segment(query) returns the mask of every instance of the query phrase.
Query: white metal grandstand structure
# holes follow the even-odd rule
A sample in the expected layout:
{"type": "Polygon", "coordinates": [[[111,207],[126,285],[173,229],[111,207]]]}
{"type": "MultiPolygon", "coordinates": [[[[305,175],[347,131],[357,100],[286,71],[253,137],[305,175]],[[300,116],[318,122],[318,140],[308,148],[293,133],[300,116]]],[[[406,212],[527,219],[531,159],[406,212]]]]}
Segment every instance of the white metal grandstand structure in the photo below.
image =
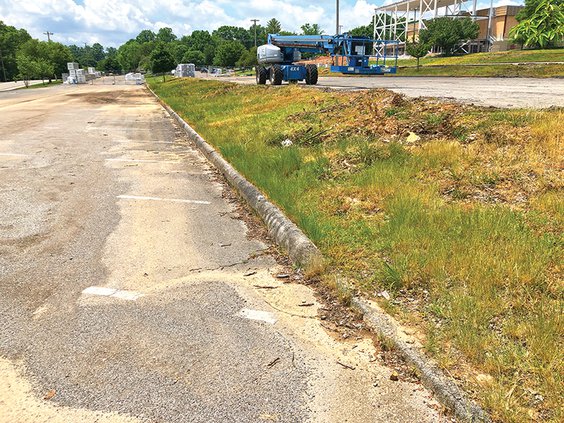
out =
{"type": "MultiPolygon", "coordinates": [[[[376,8],[374,16],[374,40],[384,40],[386,39],[396,41],[401,45],[404,43],[409,35],[416,36],[421,29],[425,29],[425,19],[430,19],[442,16],[446,16],[454,18],[463,17],[470,17],[473,19],[484,19],[476,15],[477,0],[404,0],[376,8]]],[[[384,48],[384,43],[376,43],[375,48],[377,51],[384,48]]]]}

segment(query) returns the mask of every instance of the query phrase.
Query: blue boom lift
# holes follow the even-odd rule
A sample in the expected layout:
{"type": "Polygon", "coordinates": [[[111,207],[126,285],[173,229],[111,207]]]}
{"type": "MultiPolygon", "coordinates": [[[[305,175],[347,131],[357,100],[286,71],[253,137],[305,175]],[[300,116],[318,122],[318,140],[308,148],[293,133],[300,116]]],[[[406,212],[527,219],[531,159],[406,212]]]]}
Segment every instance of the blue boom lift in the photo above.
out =
{"type": "Polygon", "coordinates": [[[318,69],[316,64],[300,64],[302,53],[329,54],[332,59],[331,71],[347,74],[370,75],[382,75],[388,73],[397,73],[397,41],[375,40],[367,38],[353,37],[348,34],[335,35],[289,36],[284,36],[268,34],[268,44],[260,46],[257,50],[258,65],[256,69],[256,76],[257,84],[265,84],[268,79],[272,85],[280,85],[283,81],[296,82],[305,80],[306,84],[311,85],[317,84],[318,78],[318,69]],[[393,65],[387,66],[390,61],[393,65]]]}

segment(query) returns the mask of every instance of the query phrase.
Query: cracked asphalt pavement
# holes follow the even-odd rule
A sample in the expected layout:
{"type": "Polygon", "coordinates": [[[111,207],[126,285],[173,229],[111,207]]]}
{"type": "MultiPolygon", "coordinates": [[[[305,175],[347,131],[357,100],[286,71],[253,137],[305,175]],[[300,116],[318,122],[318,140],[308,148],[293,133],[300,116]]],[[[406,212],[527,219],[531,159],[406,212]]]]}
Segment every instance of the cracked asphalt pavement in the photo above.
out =
{"type": "Polygon", "coordinates": [[[248,236],[249,229],[216,173],[144,87],[98,81],[95,85],[67,86],[0,93],[0,413],[0,422],[114,422],[432,422],[448,420],[430,393],[417,383],[390,380],[392,369],[384,365],[370,337],[340,339],[325,328],[318,317],[319,301],[310,287],[273,278],[280,269],[263,240],[248,236]]]}

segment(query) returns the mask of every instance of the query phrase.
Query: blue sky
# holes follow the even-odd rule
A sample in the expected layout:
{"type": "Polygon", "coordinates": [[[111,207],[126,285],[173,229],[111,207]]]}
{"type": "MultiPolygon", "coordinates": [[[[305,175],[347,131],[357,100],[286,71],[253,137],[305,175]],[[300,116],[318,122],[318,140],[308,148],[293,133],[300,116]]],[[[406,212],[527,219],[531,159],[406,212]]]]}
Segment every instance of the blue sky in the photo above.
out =
{"type": "MultiPolygon", "coordinates": [[[[118,46],[136,35],[143,29],[157,30],[162,27],[171,27],[178,36],[185,35],[197,29],[212,30],[222,25],[250,26],[252,18],[260,19],[260,23],[265,24],[270,18],[275,17],[280,20],[284,30],[297,31],[302,24],[307,22],[320,24],[326,33],[335,33],[335,0],[317,1],[295,0],[128,0],[0,0],[0,19],[7,24],[26,29],[36,38],[47,39],[43,32],[48,30],[54,33],[53,40],[69,44],[79,44],[99,42],[105,46],[118,46]]],[[[366,24],[370,21],[374,8],[390,0],[341,0],[341,21],[345,30],[366,24]]],[[[497,3],[510,4],[519,4],[520,0],[493,0],[497,3]]],[[[489,2],[480,1],[484,7],[489,6],[489,2]]]]}

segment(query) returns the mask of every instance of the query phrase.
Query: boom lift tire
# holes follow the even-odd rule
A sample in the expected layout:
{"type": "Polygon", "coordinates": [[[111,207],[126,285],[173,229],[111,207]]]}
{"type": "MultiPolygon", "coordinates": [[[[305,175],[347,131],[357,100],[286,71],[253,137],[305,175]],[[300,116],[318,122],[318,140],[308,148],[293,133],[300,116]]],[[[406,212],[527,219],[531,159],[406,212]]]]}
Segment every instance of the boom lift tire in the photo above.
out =
{"type": "Polygon", "coordinates": [[[318,70],[317,65],[312,64],[308,64],[307,66],[306,64],[306,76],[305,81],[307,85],[316,85],[318,81],[318,70]]]}
{"type": "Polygon", "coordinates": [[[280,85],[282,84],[283,76],[283,71],[280,65],[272,65],[270,69],[270,81],[272,85],[280,85]]]}
{"type": "Polygon", "coordinates": [[[256,69],[256,78],[257,84],[262,85],[266,84],[266,82],[268,78],[268,73],[267,69],[263,66],[258,66],[256,69]]]}

